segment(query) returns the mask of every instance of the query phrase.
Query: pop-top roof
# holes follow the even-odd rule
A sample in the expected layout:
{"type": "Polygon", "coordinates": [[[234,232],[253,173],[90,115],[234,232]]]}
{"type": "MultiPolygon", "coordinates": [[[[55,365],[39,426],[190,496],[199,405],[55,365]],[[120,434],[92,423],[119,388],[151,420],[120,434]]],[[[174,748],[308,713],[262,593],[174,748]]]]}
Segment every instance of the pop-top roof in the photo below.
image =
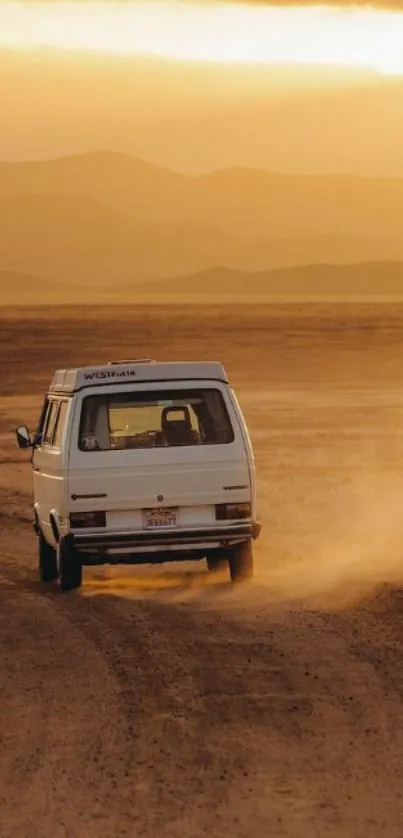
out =
{"type": "Polygon", "coordinates": [[[101,366],[91,366],[73,369],[57,370],[54,375],[50,388],[50,392],[67,393],[72,393],[82,389],[97,386],[151,382],[207,380],[216,380],[228,383],[227,375],[222,365],[216,362],[171,362],[159,363],[145,359],[131,361],[111,362],[101,366]]]}

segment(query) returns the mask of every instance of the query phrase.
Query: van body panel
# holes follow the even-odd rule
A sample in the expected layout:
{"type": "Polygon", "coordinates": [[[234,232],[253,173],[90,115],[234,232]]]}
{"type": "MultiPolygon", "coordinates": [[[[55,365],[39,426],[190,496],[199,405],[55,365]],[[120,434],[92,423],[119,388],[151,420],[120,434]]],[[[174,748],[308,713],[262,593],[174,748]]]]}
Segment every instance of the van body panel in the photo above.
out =
{"type": "Polygon", "coordinates": [[[136,456],[128,457],[126,466],[120,465],[87,469],[70,469],[68,480],[69,504],[71,510],[77,511],[105,509],[107,511],[179,506],[197,509],[206,505],[230,502],[241,502],[250,500],[250,475],[245,458],[233,461],[229,460],[213,463],[204,461],[200,456],[201,451],[197,451],[191,462],[169,461],[159,465],[145,462],[137,463],[136,456]]]}
{"type": "Polygon", "coordinates": [[[48,392],[37,433],[33,456],[35,508],[39,526],[46,540],[55,547],[54,522],[60,535],[73,539],[82,554],[83,563],[165,561],[188,557],[201,558],[244,540],[257,537],[260,528],[256,521],[256,484],[252,446],[238,401],[223,372],[220,380],[219,365],[155,365],[154,369],[177,370],[171,379],[154,380],[151,369],[134,379],[136,369],[127,378],[124,364],[116,367],[117,383],[111,374],[80,371],[61,371],[55,375],[56,390],[48,392]],[[191,392],[209,389],[219,390],[232,431],[231,437],[210,442],[205,435],[195,443],[126,447],[107,447],[90,450],[83,449],[80,436],[84,400],[91,396],[112,400],[129,400],[134,393],[141,400],[143,394],[146,406],[153,401],[145,397],[162,389],[173,396],[185,390],[191,392]],[[221,520],[217,513],[217,506],[248,504],[245,520],[221,520]],[[73,513],[98,513],[105,513],[103,525],[81,527],[73,513]],[[204,367],[217,374],[216,378],[186,378],[175,366],[199,371],[204,367]],[[53,436],[48,429],[54,410],[61,419],[62,425],[55,422],[53,436]],[[70,381],[77,388],[69,393],[70,381]]]}
{"type": "MultiPolygon", "coordinates": [[[[223,397],[233,431],[233,441],[223,444],[177,446],[179,447],[93,451],[82,451],[79,447],[80,418],[85,391],[77,395],[77,405],[74,415],[69,463],[68,493],[71,511],[104,510],[107,516],[107,528],[119,530],[122,526],[142,530],[142,510],[167,507],[179,509],[179,525],[198,526],[215,522],[215,504],[230,502],[249,502],[251,497],[251,473],[245,441],[234,404],[225,385],[207,381],[204,386],[218,389],[223,397]]],[[[160,388],[162,384],[140,384],[135,392],[152,392],[160,388]]],[[[176,393],[178,382],[164,382],[164,388],[176,393]]],[[[190,390],[199,388],[201,384],[189,381],[180,385],[190,390]]],[[[122,392],[121,385],[110,387],[108,392],[122,392]]],[[[96,394],[105,392],[100,388],[93,388],[96,394]]],[[[133,391],[133,384],[125,390],[133,391]]]]}
{"type": "MultiPolygon", "coordinates": [[[[63,404],[63,428],[55,426],[53,439],[49,441],[41,438],[34,448],[32,458],[35,510],[39,526],[46,540],[54,546],[57,544],[51,522],[51,512],[55,510],[60,529],[64,532],[68,532],[68,477],[67,468],[69,457],[70,431],[70,420],[72,404],[71,400],[65,399],[53,400],[60,410],[60,405],[63,404]]],[[[46,414],[42,418],[44,428],[46,428],[46,414]]]]}

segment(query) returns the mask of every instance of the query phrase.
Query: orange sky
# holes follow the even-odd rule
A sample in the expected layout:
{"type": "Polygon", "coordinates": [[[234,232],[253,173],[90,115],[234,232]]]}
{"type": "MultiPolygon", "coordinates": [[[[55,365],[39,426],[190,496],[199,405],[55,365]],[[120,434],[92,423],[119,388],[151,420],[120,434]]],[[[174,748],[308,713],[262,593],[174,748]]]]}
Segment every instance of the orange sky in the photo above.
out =
{"type": "Polygon", "coordinates": [[[60,50],[94,50],[120,55],[151,55],[189,61],[197,60],[223,62],[280,64],[285,63],[332,65],[367,68],[394,75],[403,75],[403,15],[392,11],[360,7],[289,7],[258,4],[203,3],[179,0],[137,0],[133,2],[22,2],[0,2],[0,46],[21,49],[48,47],[60,50]]]}
{"type": "Polygon", "coordinates": [[[0,159],[45,157],[98,148],[120,149],[188,172],[230,165],[250,165],[281,171],[320,171],[403,174],[403,15],[366,8],[270,8],[264,3],[217,4],[211,0],[198,3],[147,2],[126,3],[0,2],[0,74],[8,83],[2,85],[2,112],[7,115],[0,133],[0,159]]]}

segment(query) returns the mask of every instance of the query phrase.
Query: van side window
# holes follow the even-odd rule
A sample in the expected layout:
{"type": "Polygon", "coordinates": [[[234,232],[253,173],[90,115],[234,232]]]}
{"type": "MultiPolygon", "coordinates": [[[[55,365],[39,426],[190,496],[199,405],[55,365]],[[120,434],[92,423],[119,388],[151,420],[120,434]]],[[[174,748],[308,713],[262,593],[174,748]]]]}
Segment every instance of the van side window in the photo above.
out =
{"type": "Polygon", "coordinates": [[[60,449],[66,422],[69,404],[69,401],[64,400],[59,403],[59,409],[57,414],[52,443],[53,446],[60,449]]]}
{"type": "Polygon", "coordinates": [[[46,396],[42,407],[35,433],[35,444],[41,444],[44,426],[46,418],[49,405],[49,398],[50,397],[46,396]]]}
{"type": "Polygon", "coordinates": [[[53,445],[53,439],[55,430],[59,407],[59,400],[52,400],[49,402],[49,406],[45,420],[44,425],[42,437],[42,444],[49,445],[53,445]]]}
{"type": "Polygon", "coordinates": [[[49,397],[46,397],[43,404],[36,432],[38,433],[42,433],[47,412],[49,405],[49,397]]]}

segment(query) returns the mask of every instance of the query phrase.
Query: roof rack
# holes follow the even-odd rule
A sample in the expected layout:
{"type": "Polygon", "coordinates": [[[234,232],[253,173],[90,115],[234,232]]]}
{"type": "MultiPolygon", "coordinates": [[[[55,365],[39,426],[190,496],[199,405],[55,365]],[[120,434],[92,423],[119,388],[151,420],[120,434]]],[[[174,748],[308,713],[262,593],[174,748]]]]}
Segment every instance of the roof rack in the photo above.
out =
{"type": "Polygon", "coordinates": [[[108,361],[107,366],[115,365],[138,364],[154,363],[156,362],[152,359],[148,358],[143,358],[139,359],[126,359],[114,361],[108,361]]]}

